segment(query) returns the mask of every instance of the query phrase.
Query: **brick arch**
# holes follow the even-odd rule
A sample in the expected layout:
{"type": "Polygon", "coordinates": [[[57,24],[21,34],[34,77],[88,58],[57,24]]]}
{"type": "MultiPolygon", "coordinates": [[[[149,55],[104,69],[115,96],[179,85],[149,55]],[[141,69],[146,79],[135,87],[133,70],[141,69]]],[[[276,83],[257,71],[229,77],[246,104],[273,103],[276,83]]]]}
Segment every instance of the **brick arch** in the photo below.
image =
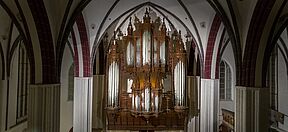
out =
{"type": "Polygon", "coordinates": [[[61,71],[61,67],[62,63],[63,55],[66,43],[68,39],[69,34],[72,32],[73,32],[73,27],[76,22],[77,17],[82,14],[83,9],[93,0],[86,0],[80,1],[78,5],[76,7],[72,12],[71,16],[67,21],[68,16],[70,12],[70,9],[73,3],[73,0],[69,0],[67,7],[65,11],[64,17],[60,28],[61,30],[59,33],[59,35],[56,46],[56,56],[57,74],[59,74],[60,76],[61,71]]]}
{"type": "Polygon", "coordinates": [[[90,55],[90,48],[89,44],[87,31],[84,19],[83,14],[79,15],[76,19],[76,22],[80,36],[82,52],[83,60],[83,75],[84,77],[88,77],[91,76],[91,72],[90,55]]]}
{"type": "Polygon", "coordinates": [[[239,85],[240,83],[241,78],[242,62],[242,51],[240,39],[240,34],[238,24],[236,17],[237,16],[234,11],[232,1],[227,0],[227,4],[229,11],[231,19],[228,16],[228,15],[223,7],[219,1],[211,1],[209,0],[208,2],[211,6],[221,18],[222,21],[229,36],[229,40],[230,40],[232,45],[234,56],[236,67],[236,85],[239,85]]]}
{"type": "Polygon", "coordinates": [[[242,67],[241,77],[240,84],[242,86],[248,86],[252,87],[255,86],[256,74],[256,63],[258,55],[258,51],[262,34],[269,15],[275,2],[276,1],[266,0],[261,0],[257,2],[257,3],[254,10],[248,31],[245,45],[244,56],[242,67]]]}
{"type": "Polygon", "coordinates": [[[75,66],[75,70],[74,75],[76,77],[89,77],[92,75],[91,71],[90,52],[90,48],[89,44],[87,31],[84,18],[82,14],[76,18],[76,22],[71,33],[73,46],[74,54],[74,58],[73,58],[75,66]]]}
{"type": "Polygon", "coordinates": [[[215,53],[213,53],[215,45],[217,35],[219,31],[221,23],[221,18],[216,14],[214,17],[211,27],[208,39],[205,58],[204,74],[204,78],[209,79],[211,79],[212,75],[211,73],[213,54],[215,53]]]}
{"type": "Polygon", "coordinates": [[[50,26],[49,21],[46,10],[43,0],[27,0],[30,9],[34,20],[40,46],[41,55],[42,67],[42,83],[45,84],[50,84],[57,83],[60,77],[56,75],[56,64],[54,48],[52,35],[50,26]]]}
{"type": "Polygon", "coordinates": [[[79,60],[77,44],[75,35],[74,30],[71,32],[72,39],[72,43],[74,51],[74,55],[73,59],[74,63],[74,76],[78,77],[79,75],[79,60]]]}

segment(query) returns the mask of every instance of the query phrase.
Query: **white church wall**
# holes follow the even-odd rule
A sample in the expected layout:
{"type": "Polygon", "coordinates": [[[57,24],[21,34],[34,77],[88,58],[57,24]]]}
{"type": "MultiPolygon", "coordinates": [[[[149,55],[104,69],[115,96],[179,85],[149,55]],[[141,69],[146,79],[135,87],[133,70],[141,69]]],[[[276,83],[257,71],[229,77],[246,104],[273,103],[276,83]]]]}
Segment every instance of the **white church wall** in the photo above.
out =
{"type": "Polygon", "coordinates": [[[60,132],[67,132],[72,128],[73,124],[73,101],[68,101],[68,78],[70,66],[72,65],[73,59],[69,50],[68,44],[67,46],[66,44],[65,48],[62,61],[63,59],[61,70],[61,88],[60,113],[60,132]]]}
{"type": "MultiPolygon", "coordinates": [[[[1,101],[0,105],[1,111],[1,117],[0,115],[1,120],[0,131],[3,132],[21,132],[27,128],[27,121],[22,122],[18,123],[16,122],[17,102],[17,98],[18,78],[18,46],[15,50],[15,51],[12,58],[10,68],[9,86],[9,90],[8,109],[8,114],[6,113],[7,103],[7,87],[8,79],[6,76],[5,80],[1,80],[0,82],[1,90],[0,92],[1,96],[0,102],[1,101]],[[7,130],[5,130],[6,125],[6,121],[7,123],[7,130]],[[7,122],[6,120],[6,115],[8,115],[7,117],[7,122]]],[[[6,50],[8,49],[4,49],[2,50],[6,50]]]]}
{"type": "Polygon", "coordinates": [[[221,124],[223,119],[222,115],[222,111],[220,110],[225,109],[234,112],[235,112],[235,95],[236,89],[235,91],[236,81],[236,71],[234,55],[233,50],[231,43],[232,42],[229,42],[223,54],[221,59],[225,61],[230,66],[232,74],[232,87],[231,92],[232,100],[219,100],[219,104],[218,119],[218,125],[220,125],[221,124]]]}
{"type": "Polygon", "coordinates": [[[17,94],[18,76],[18,53],[19,47],[17,47],[14,54],[12,58],[12,62],[10,68],[12,69],[10,69],[9,86],[9,96],[8,113],[8,127],[10,127],[16,124],[16,120],[17,104],[17,94]]]}
{"type": "MultiPolygon", "coordinates": [[[[10,68],[9,87],[9,96],[8,103],[7,105],[7,87],[8,79],[6,75],[6,79],[2,81],[2,86],[3,86],[1,97],[2,104],[1,109],[1,123],[0,127],[1,127],[0,131],[2,132],[21,132],[25,129],[27,128],[27,121],[21,122],[17,122],[17,98],[18,78],[19,77],[18,72],[18,63],[19,49],[19,45],[15,50],[12,57],[11,62],[10,68]],[[8,114],[7,114],[6,110],[7,106],[8,105],[8,114]],[[6,123],[7,121],[7,129],[6,131],[5,130],[6,123]],[[6,121],[6,115],[8,115],[7,119],[8,120],[6,121]]],[[[17,30],[14,25],[13,30],[11,36],[11,46],[18,36],[19,34],[18,30],[17,30]]],[[[4,48],[3,46],[3,51],[7,51],[7,46],[5,46],[4,48]]],[[[7,65],[7,61],[6,59],[6,63],[7,65]]],[[[8,53],[3,53],[6,54],[8,53]]]]}
{"type": "Polygon", "coordinates": [[[2,102],[4,94],[3,96],[3,90],[5,85],[3,85],[4,81],[3,79],[2,81],[2,73],[5,71],[2,71],[2,67],[3,61],[0,57],[0,132],[2,129],[1,130],[2,126],[2,121],[3,123],[2,112],[4,107],[3,106],[3,102],[2,102]]]}
{"type": "Polygon", "coordinates": [[[234,112],[235,108],[235,103],[234,99],[235,93],[236,77],[236,71],[234,55],[232,46],[230,42],[229,43],[226,48],[224,52],[223,51],[222,59],[226,61],[229,66],[230,66],[232,74],[232,90],[231,88],[232,96],[232,100],[220,100],[220,111],[223,107],[223,109],[226,109],[234,112]]]}
{"type": "MultiPolygon", "coordinates": [[[[288,83],[287,70],[284,58],[280,52],[278,52],[278,102],[278,111],[286,115],[288,115],[288,106],[287,102],[288,88],[288,83]]],[[[280,129],[282,129],[288,131],[288,117],[286,116],[284,116],[284,124],[278,123],[280,129]]]]}
{"type": "MultiPolygon", "coordinates": [[[[226,61],[229,66],[230,66],[232,74],[232,100],[234,103],[235,90],[236,92],[235,88],[236,84],[236,69],[234,56],[233,49],[231,43],[230,41],[226,48],[224,52],[223,51],[222,59],[226,61]]],[[[229,110],[234,111],[234,107],[228,106],[226,107],[231,107],[231,109],[229,110]]]]}

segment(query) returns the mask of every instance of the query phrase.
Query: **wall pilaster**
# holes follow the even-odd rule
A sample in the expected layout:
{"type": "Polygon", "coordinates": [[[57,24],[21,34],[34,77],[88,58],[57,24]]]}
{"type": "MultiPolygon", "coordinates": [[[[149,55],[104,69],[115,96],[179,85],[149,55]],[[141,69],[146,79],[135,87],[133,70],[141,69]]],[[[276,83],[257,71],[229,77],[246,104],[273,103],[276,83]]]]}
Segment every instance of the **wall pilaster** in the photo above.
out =
{"type": "Polygon", "coordinates": [[[92,130],[92,91],[93,93],[92,87],[93,81],[93,77],[75,77],[74,80],[74,99],[73,124],[73,131],[76,132],[91,132],[92,130]]]}
{"type": "Polygon", "coordinates": [[[268,132],[269,126],[269,89],[267,88],[261,88],[247,87],[237,86],[236,89],[236,115],[235,119],[236,121],[236,132],[268,132]]]}
{"type": "Polygon", "coordinates": [[[28,99],[28,131],[31,132],[59,132],[60,117],[59,112],[60,114],[60,84],[34,84],[29,86],[28,99]]]}
{"type": "Polygon", "coordinates": [[[218,91],[219,83],[219,79],[201,79],[201,91],[200,115],[200,132],[213,132],[217,131],[218,126],[217,128],[218,101],[218,91]]]}

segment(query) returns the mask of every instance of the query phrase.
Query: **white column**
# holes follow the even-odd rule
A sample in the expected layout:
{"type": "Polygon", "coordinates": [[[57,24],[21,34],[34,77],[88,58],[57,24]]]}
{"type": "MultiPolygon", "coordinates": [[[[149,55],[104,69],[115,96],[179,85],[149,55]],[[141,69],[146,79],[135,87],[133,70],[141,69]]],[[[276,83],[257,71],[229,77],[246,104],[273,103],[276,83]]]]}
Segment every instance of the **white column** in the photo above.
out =
{"type": "Polygon", "coordinates": [[[104,97],[106,97],[105,94],[104,89],[105,75],[94,75],[93,78],[93,94],[92,99],[93,97],[92,118],[92,128],[97,130],[104,129],[105,129],[105,115],[103,109],[105,107],[104,102],[104,97]]]}
{"type": "Polygon", "coordinates": [[[74,80],[74,99],[73,124],[73,131],[76,132],[91,132],[92,130],[92,91],[93,93],[92,86],[92,77],[75,77],[74,80]]]}
{"type": "Polygon", "coordinates": [[[60,114],[60,84],[34,84],[29,86],[28,105],[28,131],[31,132],[59,132],[60,117],[59,112],[60,114]]]}
{"type": "Polygon", "coordinates": [[[235,119],[236,123],[236,132],[268,132],[269,124],[269,89],[267,88],[261,88],[247,87],[237,86],[236,89],[236,115],[235,119]]]}
{"type": "Polygon", "coordinates": [[[200,113],[200,131],[203,132],[216,132],[218,127],[217,124],[218,103],[218,95],[219,79],[201,79],[201,94],[200,113]]]}

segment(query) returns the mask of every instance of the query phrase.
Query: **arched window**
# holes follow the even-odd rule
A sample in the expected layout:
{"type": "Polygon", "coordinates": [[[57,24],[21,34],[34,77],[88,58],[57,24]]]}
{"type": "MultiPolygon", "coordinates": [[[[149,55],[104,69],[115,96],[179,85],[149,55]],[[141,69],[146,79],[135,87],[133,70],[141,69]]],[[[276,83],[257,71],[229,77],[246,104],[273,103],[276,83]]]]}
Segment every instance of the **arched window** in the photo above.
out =
{"type": "Polygon", "coordinates": [[[28,85],[30,81],[30,68],[29,64],[28,57],[26,50],[23,43],[21,42],[20,42],[18,54],[18,76],[17,101],[17,113],[16,117],[17,119],[17,123],[20,122],[21,122],[27,119],[27,111],[28,93],[28,85]]]}
{"type": "Polygon", "coordinates": [[[231,69],[229,65],[224,61],[221,61],[220,66],[220,100],[232,100],[232,94],[231,90],[232,86],[232,78],[231,69]]]}

